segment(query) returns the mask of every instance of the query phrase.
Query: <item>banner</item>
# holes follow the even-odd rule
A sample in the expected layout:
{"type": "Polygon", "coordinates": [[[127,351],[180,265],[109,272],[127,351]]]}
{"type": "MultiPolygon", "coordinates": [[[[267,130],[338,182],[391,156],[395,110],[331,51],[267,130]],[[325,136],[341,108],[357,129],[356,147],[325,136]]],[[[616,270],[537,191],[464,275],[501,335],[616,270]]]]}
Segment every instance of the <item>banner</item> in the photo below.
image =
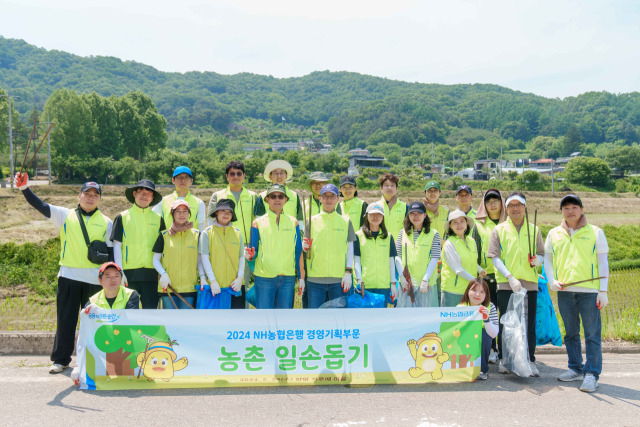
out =
{"type": "Polygon", "coordinates": [[[454,308],[279,310],[102,310],[82,313],[77,352],[81,388],[103,390],[171,388],[269,386],[328,384],[410,384],[433,382],[458,382],[473,381],[480,371],[482,332],[482,318],[477,308],[454,308]]]}

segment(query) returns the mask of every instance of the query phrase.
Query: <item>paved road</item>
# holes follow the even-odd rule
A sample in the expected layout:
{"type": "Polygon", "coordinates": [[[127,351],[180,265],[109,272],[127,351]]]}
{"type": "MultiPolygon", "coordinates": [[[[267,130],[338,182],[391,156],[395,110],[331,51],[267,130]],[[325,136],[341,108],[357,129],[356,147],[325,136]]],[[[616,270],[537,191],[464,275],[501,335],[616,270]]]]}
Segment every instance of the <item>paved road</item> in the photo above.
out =
{"type": "Polygon", "coordinates": [[[542,378],[526,380],[498,374],[492,364],[489,381],[470,384],[407,386],[381,385],[362,388],[352,388],[341,386],[281,387],[222,389],[131,391],[104,392],[92,391],[78,391],[68,378],[70,370],[58,375],[47,374],[48,359],[43,357],[0,356],[0,425],[5,426],[172,426],[195,425],[252,426],[334,426],[345,427],[367,425],[436,427],[525,426],[640,426],[640,354],[604,354],[604,371],[597,394],[588,394],[578,391],[579,383],[559,383],[555,377],[566,369],[566,355],[541,355],[538,360],[542,378]]]}

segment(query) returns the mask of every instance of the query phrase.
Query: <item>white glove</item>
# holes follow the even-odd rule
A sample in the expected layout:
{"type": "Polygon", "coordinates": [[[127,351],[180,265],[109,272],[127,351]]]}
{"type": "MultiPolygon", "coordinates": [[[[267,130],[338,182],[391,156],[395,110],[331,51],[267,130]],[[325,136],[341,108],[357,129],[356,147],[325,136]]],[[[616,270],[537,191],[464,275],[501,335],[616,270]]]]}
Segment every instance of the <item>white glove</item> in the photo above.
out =
{"type": "Polygon", "coordinates": [[[246,248],[245,246],[244,253],[244,257],[247,261],[251,261],[252,260],[254,255],[255,255],[255,249],[251,248],[246,248]]]}
{"type": "Polygon", "coordinates": [[[601,290],[598,294],[597,299],[596,306],[597,304],[598,309],[602,310],[608,303],[608,297],[607,292],[603,292],[601,290]]]}
{"type": "Polygon", "coordinates": [[[299,279],[299,290],[298,295],[302,295],[304,291],[305,287],[305,280],[303,279],[299,279]]]}
{"type": "Polygon", "coordinates": [[[308,252],[312,244],[312,240],[308,239],[310,238],[305,237],[304,239],[303,237],[302,247],[305,252],[308,252]]]}
{"type": "Polygon", "coordinates": [[[202,276],[200,278],[200,283],[201,287],[200,290],[203,291],[205,286],[209,285],[208,284],[206,277],[202,276]]]}
{"type": "Polygon", "coordinates": [[[479,274],[479,277],[483,279],[487,276],[487,271],[483,269],[479,274]]]}
{"type": "Polygon", "coordinates": [[[343,277],[341,281],[341,285],[343,289],[344,292],[348,292],[352,285],[352,275],[350,272],[346,272],[343,277]]]}
{"type": "Polygon", "coordinates": [[[92,310],[95,311],[93,312],[102,310],[102,308],[97,305],[92,303],[84,309],[85,314],[90,314],[88,313],[92,310]]]}
{"type": "Polygon", "coordinates": [[[165,291],[166,292],[168,285],[170,285],[171,284],[170,279],[168,275],[169,274],[165,272],[163,273],[162,273],[159,281],[161,286],[162,286],[164,292],[165,291]]]}
{"type": "Polygon", "coordinates": [[[230,285],[233,290],[237,292],[238,290],[239,292],[243,283],[243,277],[238,277],[230,285]]]}
{"type": "Polygon", "coordinates": [[[419,289],[421,293],[425,293],[429,291],[429,282],[424,280],[422,280],[421,284],[419,289]]]}
{"type": "Polygon", "coordinates": [[[400,275],[399,278],[403,291],[406,291],[408,286],[408,283],[404,275],[400,275]]]}
{"type": "Polygon", "coordinates": [[[508,280],[508,282],[513,292],[517,292],[521,290],[522,288],[520,281],[513,276],[511,276],[508,280]]]}
{"type": "Polygon", "coordinates": [[[550,291],[551,290],[556,292],[563,291],[564,291],[563,284],[564,283],[553,281],[549,284],[550,291]]]}
{"type": "Polygon", "coordinates": [[[217,281],[214,279],[215,280],[210,280],[210,286],[212,295],[214,296],[220,293],[221,293],[221,289],[217,281]]]}
{"type": "Polygon", "coordinates": [[[537,255],[531,258],[530,263],[533,267],[537,267],[543,264],[543,260],[540,256],[539,258],[537,255]]]}
{"type": "Polygon", "coordinates": [[[14,185],[21,191],[27,189],[28,185],[28,175],[26,172],[23,174],[17,173],[14,178],[14,185]]]}
{"type": "Polygon", "coordinates": [[[72,371],[71,375],[70,376],[71,380],[73,381],[75,385],[79,385],[79,367],[76,366],[72,371]]]}
{"type": "Polygon", "coordinates": [[[390,295],[391,301],[394,301],[397,297],[397,283],[393,282],[392,281],[391,286],[390,295]]]}

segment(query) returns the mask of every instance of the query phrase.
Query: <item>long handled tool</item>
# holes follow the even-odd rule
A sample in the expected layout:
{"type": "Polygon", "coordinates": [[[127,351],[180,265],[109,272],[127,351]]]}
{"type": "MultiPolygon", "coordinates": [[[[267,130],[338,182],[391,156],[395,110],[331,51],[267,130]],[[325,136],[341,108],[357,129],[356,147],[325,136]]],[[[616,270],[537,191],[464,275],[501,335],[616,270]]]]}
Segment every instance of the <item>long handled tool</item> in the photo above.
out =
{"type": "MultiPolygon", "coordinates": [[[[244,217],[243,209],[242,205],[242,201],[240,198],[239,206],[240,204],[241,215],[243,224],[243,228],[245,240],[246,243],[246,236],[247,232],[246,227],[246,223],[244,217]]],[[[251,229],[251,226],[250,227],[251,229]]]]}
{"type": "MultiPolygon", "coordinates": [[[[194,309],[194,307],[171,286],[171,284],[169,284],[168,287],[176,296],[186,304],[189,308],[194,309]]],[[[172,297],[171,300],[175,307],[175,301],[174,303],[172,297]]]]}
{"type": "MultiPolygon", "coordinates": [[[[311,242],[311,238],[312,218],[312,203],[314,202],[313,197],[313,193],[309,196],[308,207],[309,205],[308,224],[308,229],[309,235],[307,236],[310,242],[311,242]]],[[[311,259],[311,249],[310,247],[308,252],[307,250],[307,259],[311,259]]]]}
{"type": "Polygon", "coordinates": [[[31,143],[32,140],[35,134],[36,127],[37,121],[37,115],[34,119],[34,123],[32,129],[32,131],[29,138],[27,148],[26,148],[23,160],[20,171],[20,175],[21,175],[24,167],[29,150],[31,143]]]}
{"type": "Polygon", "coordinates": [[[589,282],[597,280],[603,279],[606,277],[597,277],[599,278],[594,278],[580,281],[564,284],[563,287],[564,288],[576,285],[583,283],[589,282]]]}
{"type": "Polygon", "coordinates": [[[530,229],[528,215],[528,211],[525,205],[525,218],[527,225],[527,236],[528,244],[529,256],[529,260],[530,260],[532,256],[531,251],[531,244],[530,229]]]}
{"type": "Polygon", "coordinates": [[[408,284],[407,290],[412,304],[415,303],[415,295],[413,287],[412,279],[408,268],[408,258],[407,245],[405,242],[404,247],[404,254],[406,258],[407,262],[405,266],[403,271],[403,275],[408,284]]]}
{"type": "Polygon", "coordinates": [[[533,239],[533,251],[532,256],[537,256],[537,238],[538,234],[537,227],[537,208],[534,212],[534,226],[533,230],[534,234],[533,239]]]}
{"type": "MultiPolygon", "coordinates": [[[[48,135],[50,131],[53,127],[55,123],[51,123],[47,131],[41,141],[34,154],[32,158],[31,163],[35,160],[37,153],[42,146],[48,135]]],[[[23,169],[25,165],[26,156],[28,152],[29,146],[27,148],[27,152],[25,152],[25,159],[24,159],[21,167],[20,174],[22,174],[23,169]]],[[[34,126],[35,128],[35,123],[34,126]]]]}
{"type": "Polygon", "coordinates": [[[147,341],[144,354],[145,354],[145,359],[143,359],[143,363],[142,364],[139,368],[139,371],[137,377],[138,380],[145,364],[146,366],[146,352],[148,351],[149,345],[151,341],[155,341],[155,339],[146,335],[141,335],[141,338],[143,338],[147,339],[147,341]]]}
{"type": "MultiPolygon", "coordinates": [[[[254,211],[254,198],[255,197],[251,196],[252,203],[251,212],[252,219],[253,219],[254,211]]],[[[250,237],[249,235],[250,241],[250,248],[253,248],[252,241],[252,234],[251,225],[250,228],[250,237]]]]}

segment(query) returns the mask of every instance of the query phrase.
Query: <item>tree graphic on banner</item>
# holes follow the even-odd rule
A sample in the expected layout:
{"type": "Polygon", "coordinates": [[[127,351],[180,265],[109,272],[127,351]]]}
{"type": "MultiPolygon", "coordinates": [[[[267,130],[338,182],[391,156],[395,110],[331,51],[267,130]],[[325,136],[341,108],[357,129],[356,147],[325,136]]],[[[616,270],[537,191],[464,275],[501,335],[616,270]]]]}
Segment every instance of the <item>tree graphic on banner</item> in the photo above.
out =
{"type": "Polygon", "coordinates": [[[441,323],[439,336],[443,342],[443,350],[450,354],[451,369],[458,369],[470,366],[472,361],[481,356],[481,330],[478,330],[476,321],[468,322],[445,322],[441,323]]]}

